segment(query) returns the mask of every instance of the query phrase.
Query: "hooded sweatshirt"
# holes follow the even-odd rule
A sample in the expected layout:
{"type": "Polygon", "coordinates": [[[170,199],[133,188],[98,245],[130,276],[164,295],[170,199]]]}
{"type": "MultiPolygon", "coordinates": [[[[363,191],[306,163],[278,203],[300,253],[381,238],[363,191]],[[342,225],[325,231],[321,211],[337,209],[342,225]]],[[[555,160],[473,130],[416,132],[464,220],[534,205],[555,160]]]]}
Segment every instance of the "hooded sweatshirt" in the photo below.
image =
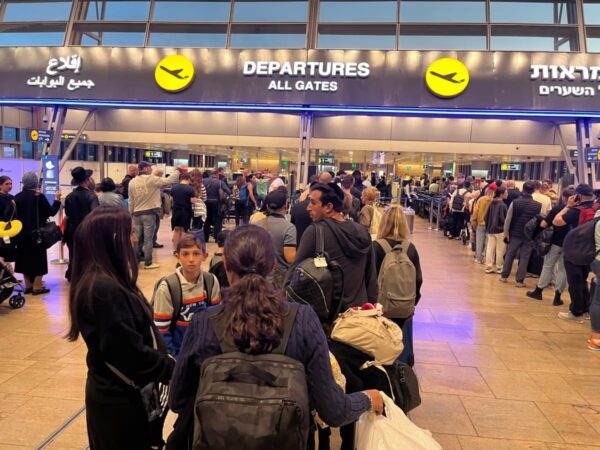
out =
{"type": "MultiPolygon", "coordinates": [[[[344,276],[342,299],[342,311],[353,306],[359,306],[367,302],[375,302],[377,298],[377,282],[371,238],[367,229],[358,223],[350,221],[340,222],[327,218],[322,220],[324,227],[325,250],[330,260],[337,262],[341,266],[344,276]]],[[[295,266],[307,258],[314,258],[316,251],[316,224],[311,224],[303,234],[297,252],[295,266]]]]}

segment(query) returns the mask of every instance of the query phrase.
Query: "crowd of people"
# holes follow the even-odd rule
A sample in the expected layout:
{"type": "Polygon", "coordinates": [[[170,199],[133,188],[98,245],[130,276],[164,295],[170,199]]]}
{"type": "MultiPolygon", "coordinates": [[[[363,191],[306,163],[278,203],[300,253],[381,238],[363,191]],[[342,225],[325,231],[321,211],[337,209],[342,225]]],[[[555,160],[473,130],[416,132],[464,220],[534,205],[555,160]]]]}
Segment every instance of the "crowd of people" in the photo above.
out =
{"type": "Polygon", "coordinates": [[[588,348],[600,351],[600,296],[595,288],[595,280],[587,281],[591,271],[595,274],[600,265],[600,256],[590,264],[582,264],[565,256],[563,247],[566,237],[579,227],[589,222],[593,222],[597,234],[594,240],[590,239],[589,245],[595,244],[600,251],[600,228],[596,225],[600,207],[600,191],[586,184],[566,186],[558,195],[551,180],[538,181],[532,180],[524,182],[521,189],[517,188],[515,180],[473,180],[460,174],[456,177],[434,178],[429,186],[434,185],[432,194],[441,194],[446,201],[444,232],[448,239],[462,239],[469,235],[467,243],[472,246],[474,262],[483,265],[485,274],[498,274],[500,282],[507,283],[511,275],[514,263],[518,259],[515,283],[516,288],[527,288],[526,278],[538,279],[536,285],[523,295],[542,302],[544,289],[553,288],[552,306],[564,305],[562,294],[568,289],[570,300],[569,312],[558,312],[558,318],[582,324],[591,319],[592,332],[588,340],[588,348]]]}
{"type": "MultiPolygon", "coordinates": [[[[324,172],[311,178],[309,184],[292,196],[282,177],[261,174],[262,183],[248,170],[237,176],[230,187],[221,169],[203,173],[180,165],[167,177],[146,161],[131,167],[120,184],[107,177],[96,187],[90,171],[78,166],[71,171],[73,190],[65,200],[64,240],[68,246],[71,263],[65,275],[69,281],[70,341],[82,337],[88,347],[86,397],[88,434],[91,449],[134,449],[163,448],[163,423],[168,409],[160,407],[168,394],[168,407],[179,415],[165,448],[205,448],[215,427],[199,420],[203,406],[198,403],[208,366],[216,358],[237,351],[240,359],[274,353],[299,363],[306,380],[308,404],[319,420],[303,418],[298,448],[315,448],[315,434],[319,435],[319,448],[328,448],[330,426],[341,427],[342,449],[354,449],[355,422],[365,411],[384,412],[381,391],[392,394],[389,379],[376,365],[373,356],[330,337],[337,313],[369,304],[384,303],[389,320],[403,332],[404,349],[397,360],[413,366],[412,317],[420,299],[423,280],[419,254],[413,242],[404,211],[398,200],[383,204],[390,191],[385,179],[367,181],[362,172],[324,172]],[[310,300],[292,304],[294,274],[304,273],[307,262],[318,268],[327,267],[333,280],[329,318],[324,320],[310,300]],[[153,258],[158,228],[165,213],[170,213],[174,261],[171,273],[156,281],[152,297],[148,300],[137,285],[138,271],[160,268],[153,258]],[[207,244],[212,236],[218,247],[207,266],[207,244]],[[226,216],[234,210],[235,229],[223,229],[226,216]],[[336,382],[335,373],[343,374],[346,383],[336,382]]],[[[445,236],[459,240],[468,228],[475,260],[487,274],[498,274],[501,282],[507,283],[517,256],[516,287],[525,287],[526,276],[539,276],[536,287],[525,295],[542,301],[542,291],[552,285],[555,292],[553,305],[562,305],[561,294],[568,288],[571,301],[570,311],[558,313],[561,319],[582,323],[591,318],[592,332],[587,345],[593,350],[600,350],[600,291],[590,295],[587,279],[590,270],[600,275],[600,256],[588,267],[565,260],[562,246],[569,233],[598,217],[598,195],[587,185],[570,186],[557,196],[550,182],[526,181],[519,190],[514,181],[468,179],[459,174],[456,178],[421,177],[418,187],[446,198],[445,236]],[[546,253],[539,252],[537,236],[546,235],[546,253]]],[[[0,176],[0,221],[15,216],[24,222],[16,247],[0,246],[0,256],[7,261],[16,261],[15,270],[24,275],[28,294],[39,295],[49,292],[42,280],[47,271],[46,249],[31,248],[30,234],[61,209],[61,193],[57,191],[53,205],[39,191],[39,180],[33,172],[23,175],[23,191],[11,197],[12,179],[0,176]]],[[[269,374],[241,363],[211,382],[236,380],[278,386],[269,374]]],[[[402,187],[408,199],[416,182],[411,180],[402,187]]],[[[595,247],[600,255],[600,230],[595,226],[595,247]]],[[[225,436],[232,428],[224,424],[221,428],[225,436]]],[[[218,397],[207,396],[203,401],[218,401],[218,397]]]]}

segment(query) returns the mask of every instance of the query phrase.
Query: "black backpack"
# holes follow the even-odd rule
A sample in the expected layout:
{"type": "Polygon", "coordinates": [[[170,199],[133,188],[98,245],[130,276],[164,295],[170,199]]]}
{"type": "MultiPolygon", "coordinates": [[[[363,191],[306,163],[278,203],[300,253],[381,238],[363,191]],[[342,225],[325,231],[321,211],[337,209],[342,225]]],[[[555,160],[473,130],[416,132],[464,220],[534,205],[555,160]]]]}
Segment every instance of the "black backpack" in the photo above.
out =
{"type": "Polygon", "coordinates": [[[326,224],[319,222],[314,223],[316,236],[316,250],[314,258],[308,258],[298,264],[288,275],[285,285],[285,290],[289,300],[309,305],[314,309],[322,323],[329,324],[335,319],[341,307],[341,300],[343,288],[343,274],[341,266],[334,261],[330,260],[324,249],[324,228],[326,224]]]}
{"type": "Polygon", "coordinates": [[[211,261],[210,264],[209,272],[215,276],[219,282],[220,287],[223,288],[229,287],[229,282],[227,278],[226,272],[222,258],[222,255],[215,255],[211,261]]]}
{"type": "Polygon", "coordinates": [[[546,256],[549,252],[552,246],[552,241],[554,232],[554,228],[551,226],[549,226],[538,233],[534,240],[533,246],[534,250],[538,256],[546,256]]]}
{"type": "Polygon", "coordinates": [[[279,346],[270,354],[252,355],[239,352],[233,341],[228,325],[224,320],[222,307],[217,307],[212,310],[209,317],[223,354],[207,358],[201,366],[200,381],[195,403],[194,436],[193,450],[225,450],[232,449],[261,450],[270,449],[303,450],[307,448],[310,414],[309,399],[304,364],[284,355],[299,306],[290,303],[285,318],[284,334],[279,346]]]}
{"type": "MultiPolygon", "coordinates": [[[[181,283],[177,274],[173,273],[158,280],[154,288],[154,292],[156,292],[160,284],[165,281],[167,285],[173,306],[173,316],[171,320],[170,331],[172,332],[176,329],[176,324],[179,319],[179,314],[181,307],[183,296],[181,283]]],[[[202,274],[204,286],[206,293],[206,300],[207,307],[211,305],[214,282],[214,275],[203,271],[202,274]]],[[[154,305],[154,298],[151,303],[154,305]]]]}
{"type": "Polygon", "coordinates": [[[568,232],[563,244],[564,260],[576,265],[585,266],[591,264],[599,253],[596,249],[595,234],[596,225],[600,218],[595,219],[580,225],[568,232]]]}
{"type": "Polygon", "coordinates": [[[458,189],[457,192],[452,201],[451,209],[454,211],[463,211],[465,206],[465,196],[468,191],[467,190],[462,194],[459,193],[458,189]]]}

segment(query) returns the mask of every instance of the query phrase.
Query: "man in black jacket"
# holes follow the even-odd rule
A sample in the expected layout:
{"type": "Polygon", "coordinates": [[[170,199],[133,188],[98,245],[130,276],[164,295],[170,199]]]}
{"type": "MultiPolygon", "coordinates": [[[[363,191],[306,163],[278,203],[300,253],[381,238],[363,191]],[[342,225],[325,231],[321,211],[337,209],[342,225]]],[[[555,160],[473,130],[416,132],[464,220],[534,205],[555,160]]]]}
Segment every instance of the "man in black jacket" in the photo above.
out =
{"type": "Polygon", "coordinates": [[[137,176],[138,172],[138,166],[134,164],[128,165],[128,172],[121,182],[121,192],[123,199],[127,200],[129,196],[128,194],[129,186],[130,181],[137,176]]]}
{"type": "Polygon", "coordinates": [[[507,193],[508,191],[508,196],[506,200],[504,200],[505,204],[509,208],[513,201],[520,197],[521,193],[519,189],[516,186],[515,180],[508,180],[506,183],[507,193]]]}
{"type": "Polygon", "coordinates": [[[207,206],[207,217],[206,222],[204,225],[204,232],[205,242],[208,243],[211,230],[211,225],[214,230],[214,237],[216,243],[217,237],[222,230],[223,220],[220,209],[223,200],[221,197],[221,191],[227,195],[231,195],[231,190],[225,181],[220,179],[221,174],[218,170],[214,170],[211,177],[203,179],[207,194],[206,208],[207,206]]]}
{"type": "Polygon", "coordinates": [[[64,240],[69,250],[69,263],[65,278],[70,282],[71,272],[71,266],[73,255],[73,239],[77,229],[84,219],[93,209],[99,205],[99,201],[92,189],[94,183],[91,177],[93,172],[82,167],[76,167],[71,170],[72,179],[71,184],[77,187],[65,198],[65,212],[66,220],[64,236],[64,240]]]}
{"type": "MultiPolygon", "coordinates": [[[[334,183],[324,184],[319,183],[312,187],[308,209],[313,222],[321,221],[324,225],[324,231],[325,251],[331,260],[336,261],[342,268],[344,275],[344,280],[342,296],[342,311],[352,306],[359,306],[366,302],[377,302],[377,280],[371,238],[366,228],[355,222],[345,220],[343,213],[344,194],[340,187],[334,183]]],[[[304,260],[315,256],[316,244],[316,225],[311,225],[305,231],[298,247],[296,257],[296,265],[304,260]]]]}
{"type": "Polygon", "coordinates": [[[532,252],[532,242],[524,236],[524,230],[525,224],[534,217],[541,212],[541,204],[533,200],[534,182],[528,181],[523,184],[523,192],[521,196],[512,202],[508,210],[504,228],[505,238],[508,242],[508,248],[505,257],[504,266],[501,275],[500,281],[507,282],[510,275],[515,258],[519,256],[518,270],[516,276],[516,287],[525,287],[524,280],[527,272],[527,268],[532,252]]]}

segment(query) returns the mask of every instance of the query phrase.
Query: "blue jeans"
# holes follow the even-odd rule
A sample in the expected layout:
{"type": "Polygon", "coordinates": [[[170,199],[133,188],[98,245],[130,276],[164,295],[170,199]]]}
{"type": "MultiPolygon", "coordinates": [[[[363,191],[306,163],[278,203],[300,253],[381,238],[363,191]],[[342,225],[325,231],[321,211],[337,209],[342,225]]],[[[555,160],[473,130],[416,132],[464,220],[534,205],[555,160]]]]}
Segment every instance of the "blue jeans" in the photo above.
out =
{"type": "Polygon", "coordinates": [[[554,277],[555,271],[556,270],[555,290],[561,293],[564,292],[567,286],[567,282],[566,271],[564,265],[563,252],[563,248],[556,245],[552,245],[550,251],[544,258],[544,263],[540,278],[537,284],[538,288],[543,289],[547,287],[554,277]]]}
{"type": "Polygon", "coordinates": [[[590,314],[592,331],[595,333],[600,333],[600,288],[599,284],[600,278],[600,261],[595,259],[591,264],[591,268],[594,273],[596,277],[596,286],[589,310],[590,314]]]}
{"type": "Polygon", "coordinates": [[[136,216],[134,216],[134,230],[138,238],[137,251],[138,258],[141,257],[141,252],[143,249],[144,255],[144,262],[146,267],[153,263],[152,257],[154,233],[156,225],[156,220],[157,214],[152,213],[136,216]]]}

